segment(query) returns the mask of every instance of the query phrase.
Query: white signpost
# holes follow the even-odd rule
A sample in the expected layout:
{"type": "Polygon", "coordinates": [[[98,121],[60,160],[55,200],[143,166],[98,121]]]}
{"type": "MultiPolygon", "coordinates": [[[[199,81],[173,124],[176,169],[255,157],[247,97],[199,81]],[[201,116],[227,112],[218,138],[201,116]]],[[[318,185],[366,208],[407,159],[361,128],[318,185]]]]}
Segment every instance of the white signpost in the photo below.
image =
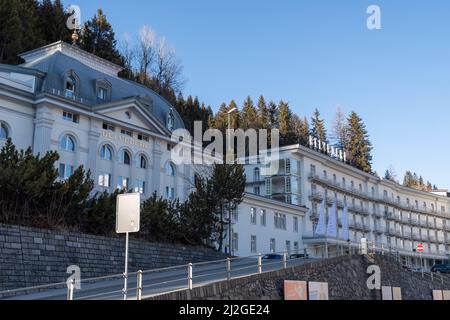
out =
{"type": "Polygon", "coordinates": [[[360,243],[361,249],[361,255],[367,255],[368,253],[368,245],[367,238],[361,238],[361,245],[360,243]]]}
{"type": "Polygon", "coordinates": [[[127,289],[128,267],[128,253],[129,233],[139,232],[140,226],[140,193],[133,193],[129,194],[122,194],[117,196],[116,209],[116,233],[121,234],[126,233],[125,256],[125,261],[124,282],[123,295],[125,301],[127,298],[127,289]]]}

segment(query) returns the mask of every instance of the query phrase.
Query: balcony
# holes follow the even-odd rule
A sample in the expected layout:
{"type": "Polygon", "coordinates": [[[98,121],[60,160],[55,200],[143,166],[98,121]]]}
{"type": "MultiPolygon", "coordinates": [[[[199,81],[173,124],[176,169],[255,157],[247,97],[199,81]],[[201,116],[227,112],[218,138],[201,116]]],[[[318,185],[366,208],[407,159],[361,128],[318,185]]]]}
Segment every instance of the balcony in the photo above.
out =
{"type": "Polygon", "coordinates": [[[312,191],[310,197],[309,197],[311,201],[319,201],[319,202],[323,200],[324,198],[323,194],[317,191],[312,191]]]}
{"type": "Polygon", "coordinates": [[[365,223],[362,225],[363,230],[366,232],[370,232],[372,230],[369,224],[365,223]]]}
{"type": "Polygon", "coordinates": [[[437,240],[437,239],[435,235],[429,235],[429,240],[432,242],[436,242],[437,240]]]}
{"type": "Polygon", "coordinates": [[[411,219],[407,217],[402,217],[401,222],[405,224],[411,224],[411,219]]]}
{"type": "Polygon", "coordinates": [[[376,226],[375,227],[375,232],[379,234],[384,234],[386,232],[386,228],[382,226],[378,225],[376,226]]]}
{"type": "Polygon", "coordinates": [[[437,242],[441,244],[445,244],[446,243],[445,238],[439,237],[438,236],[437,242]]]}
{"type": "Polygon", "coordinates": [[[436,226],[434,222],[432,221],[428,221],[428,223],[427,224],[429,228],[434,228],[432,229],[436,228],[436,226]]]}
{"type": "Polygon", "coordinates": [[[385,218],[388,220],[394,220],[394,216],[393,212],[391,212],[385,211],[385,218]]]}
{"type": "Polygon", "coordinates": [[[393,236],[397,235],[396,234],[396,232],[394,228],[389,228],[388,232],[387,230],[388,235],[393,236]]]}
{"type": "Polygon", "coordinates": [[[375,216],[380,217],[385,217],[385,213],[381,211],[375,211],[374,214],[375,216]]]}
{"type": "Polygon", "coordinates": [[[411,219],[410,223],[415,226],[420,226],[420,223],[418,219],[412,218],[411,219]]]}
{"type": "Polygon", "coordinates": [[[421,241],[421,239],[420,234],[416,233],[412,233],[412,239],[416,241],[421,241]]]}
{"type": "Polygon", "coordinates": [[[421,238],[421,241],[429,241],[430,240],[427,234],[422,234],[420,238],[421,238]]]}
{"type": "Polygon", "coordinates": [[[403,237],[403,235],[401,231],[402,230],[396,230],[395,232],[395,236],[398,237],[403,237]]]}
{"type": "Polygon", "coordinates": [[[420,221],[420,226],[425,227],[429,226],[428,225],[427,221],[423,220],[420,221]]]}

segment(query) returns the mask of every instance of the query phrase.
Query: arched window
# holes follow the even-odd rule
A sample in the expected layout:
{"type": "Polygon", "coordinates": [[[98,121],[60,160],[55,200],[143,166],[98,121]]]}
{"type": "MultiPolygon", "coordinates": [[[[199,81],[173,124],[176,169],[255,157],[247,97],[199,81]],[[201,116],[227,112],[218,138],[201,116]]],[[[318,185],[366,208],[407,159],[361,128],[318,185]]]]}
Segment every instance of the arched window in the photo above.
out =
{"type": "Polygon", "coordinates": [[[141,161],[139,162],[140,168],[145,169],[147,169],[147,160],[145,156],[144,155],[140,155],[139,160],[141,161]]]}
{"type": "Polygon", "coordinates": [[[131,156],[129,152],[125,150],[122,153],[122,160],[123,164],[128,165],[132,164],[131,163],[131,156]]]}
{"type": "Polygon", "coordinates": [[[0,139],[8,139],[9,137],[9,131],[8,126],[4,123],[2,121],[0,131],[0,139]]]}
{"type": "Polygon", "coordinates": [[[175,120],[173,112],[171,109],[167,116],[167,122],[166,126],[169,131],[173,131],[175,128],[175,120]]]}
{"type": "Polygon", "coordinates": [[[175,166],[171,163],[169,161],[166,165],[165,171],[166,169],[166,174],[170,176],[175,176],[175,166]]]}
{"type": "Polygon", "coordinates": [[[259,168],[255,168],[254,171],[254,181],[256,182],[260,181],[260,170],[259,168]]]}
{"type": "Polygon", "coordinates": [[[71,136],[67,135],[66,135],[62,138],[60,146],[62,150],[71,151],[75,151],[75,144],[74,140],[71,136]]]}
{"type": "Polygon", "coordinates": [[[105,145],[101,147],[100,153],[101,159],[111,161],[112,159],[112,149],[109,145],[105,145]]]}

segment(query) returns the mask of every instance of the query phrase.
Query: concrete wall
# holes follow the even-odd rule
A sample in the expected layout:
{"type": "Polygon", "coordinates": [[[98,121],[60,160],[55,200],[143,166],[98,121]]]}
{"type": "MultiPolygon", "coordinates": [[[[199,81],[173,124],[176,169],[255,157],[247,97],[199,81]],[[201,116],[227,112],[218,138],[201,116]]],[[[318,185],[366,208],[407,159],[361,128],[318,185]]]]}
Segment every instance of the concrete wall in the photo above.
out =
{"type": "Polygon", "coordinates": [[[213,299],[226,300],[269,300],[284,300],[283,287],[284,280],[321,281],[329,283],[329,300],[381,300],[381,292],[377,290],[369,290],[366,285],[367,277],[366,271],[368,266],[374,264],[380,266],[381,270],[382,285],[402,287],[402,295],[404,300],[432,300],[432,289],[450,289],[449,285],[445,287],[437,280],[432,283],[422,279],[420,275],[404,271],[394,258],[377,256],[372,261],[362,256],[346,256],[315,262],[297,267],[262,274],[244,278],[221,282],[191,290],[184,290],[152,298],[156,300],[209,300],[213,299]]]}
{"type": "MultiPolygon", "coordinates": [[[[122,273],[124,268],[124,256],[125,236],[114,238],[101,237],[74,233],[60,232],[23,227],[0,225],[0,291],[52,283],[65,282],[68,276],[66,272],[68,265],[78,265],[81,269],[82,278],[89,278],[122,273]]],[[[212,260],[225,259],[225,255],[206,248],[152,243],[130,240],[129,268],[130,272],[183,264],[212,260]]]]}

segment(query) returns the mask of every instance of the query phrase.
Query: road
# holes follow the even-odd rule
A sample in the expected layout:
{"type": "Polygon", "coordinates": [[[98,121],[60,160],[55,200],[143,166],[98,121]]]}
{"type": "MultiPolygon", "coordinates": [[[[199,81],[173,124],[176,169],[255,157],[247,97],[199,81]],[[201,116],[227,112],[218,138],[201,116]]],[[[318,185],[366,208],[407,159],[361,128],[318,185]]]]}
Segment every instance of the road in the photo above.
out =
{"type": "MultiPolygon", "coordinates": [[[[163,271],[149,272],[143,272],[142,287],[142,298],[172,291],[186,289],[188,284],[187,275],[188,271],[186,266],[182,266],[163,271]]],[[[116,278],[103,280],[92,283],[84,283],[81,279],[81,289],[74,289],[74,300],[119,300],[123,299],[122,291],[124,283],[122,276],[117,276],[116,278]]],[[[193,286],[196,287],[227,279],[226,261],[193,265],[193,286]]],[[[4,300],[67,300],[67,288],[62,286],[61,289],[56,289],[24,295],[18,295],[4,300]]],[[[232,266],[231,277],[234,278],[247,276],[258,273],[257,263],[257,259],[249,258],[233,261],[232,266]]],[[[262,260],[262,272],[272,271],[283,268],[283,261],[275,260],[262,260]]],[[[128,299],[135,300],[136,296],[137,278],[135,274],[130,274],[128,281],[128,299]]],[[[313,259],[296,259],[287,261],[287,267],[296,266],[314,261],[313,259]]]]}

